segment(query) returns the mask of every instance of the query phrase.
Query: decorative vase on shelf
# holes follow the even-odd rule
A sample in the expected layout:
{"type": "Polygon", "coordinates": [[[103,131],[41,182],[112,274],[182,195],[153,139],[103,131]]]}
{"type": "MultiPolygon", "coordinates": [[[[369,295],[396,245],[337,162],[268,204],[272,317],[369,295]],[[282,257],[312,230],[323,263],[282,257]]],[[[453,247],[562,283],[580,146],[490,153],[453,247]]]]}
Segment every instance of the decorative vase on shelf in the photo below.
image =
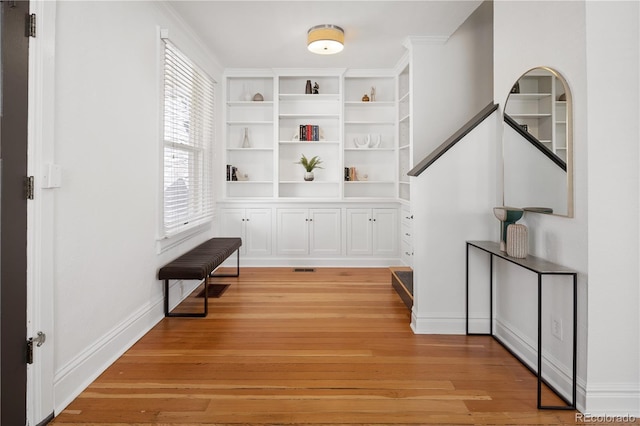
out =
{"type": "Polygon", "coordinates": [[[507,232],[506,251],[509,256],[516,258],[526,258],[528,254],[528,230],[526,226],[522,224],[510,224],[507,228],[507,232]]]}
{"type": "Polygon", "coordinates": [[[493,211],[496,218],[501,222],[500,235],[500,250],[506,253],[507,233],[507,227],[512,224],[514,224],[520,219],[521,219],[524,213],[524,210],[520,208],[504,206],[494,207],[493,211]]]}
{"type": "Polygon", "coordinates": [[[311,80],[307,80],[306,83],[305,94],[312,94],[312,89],[311,80]]]}
{"type": "Polygon", "coordinates": [[[314,179],[314,173],[312,172],[305,172],[304,176],[304,180],[307,181],[313,181],[314,179]]]}
{"type": "Polygon", "coordinates": [[[253,97],[249,89],[248,88],[247,84],[244,84],[243,87],[242,100],[245,101],[251,101],[253,97]]]}
{"type": "Polygon", "coordinates": [[[246,127],[245,126],[243,134],[243,138],[241,147],[244,148],[249,148],[251,147],[249,138],[248,133],[248,128],[246,127]]]}

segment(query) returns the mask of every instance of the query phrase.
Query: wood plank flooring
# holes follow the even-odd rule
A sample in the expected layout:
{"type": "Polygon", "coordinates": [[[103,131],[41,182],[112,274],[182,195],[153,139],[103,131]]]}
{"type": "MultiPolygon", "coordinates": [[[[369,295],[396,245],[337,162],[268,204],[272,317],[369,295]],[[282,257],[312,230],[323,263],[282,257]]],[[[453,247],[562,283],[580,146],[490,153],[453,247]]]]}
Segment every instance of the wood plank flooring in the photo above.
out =
{"type": "MultiPolygon", "coordinates": [[[[218,278],[213,281],[232,284],[219,299],[209,299],[208,318],[165,318],[110,367],[53,421],[52,425],[195,425],[248,424],[434,424],[438,425],[499,424],[575,424],[575,412],[536,410],[536,378],[496,342],[483,336],[414,335],[409,326],[410,314],[390,284],[390,271],[385,268],[329,268],[308,272],[293,272],[291,268],[243,268],[240,278],[218,278]]],[[[201,310],[202,299],[195,297],[196,292],[176,309],[201,310]]],[[[550,395],[544,402],[557,403],[550,395]]]]}

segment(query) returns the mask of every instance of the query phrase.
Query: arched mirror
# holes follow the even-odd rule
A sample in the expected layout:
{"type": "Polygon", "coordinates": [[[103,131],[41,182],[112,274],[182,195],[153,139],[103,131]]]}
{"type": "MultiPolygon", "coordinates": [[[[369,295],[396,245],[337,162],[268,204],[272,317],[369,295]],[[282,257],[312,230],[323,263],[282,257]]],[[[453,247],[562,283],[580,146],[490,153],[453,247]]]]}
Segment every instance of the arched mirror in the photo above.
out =
{"type": "Polygon", "coordinates": [[[573,217],[572,134],[572,113],[571,94],[564,78],[553,69],[542,67],[532,69],[520,77],[511,90],[505,105],[503,148],[504,186],[504,205],[519,207],[529,212],[552,214],[573,217]]]}

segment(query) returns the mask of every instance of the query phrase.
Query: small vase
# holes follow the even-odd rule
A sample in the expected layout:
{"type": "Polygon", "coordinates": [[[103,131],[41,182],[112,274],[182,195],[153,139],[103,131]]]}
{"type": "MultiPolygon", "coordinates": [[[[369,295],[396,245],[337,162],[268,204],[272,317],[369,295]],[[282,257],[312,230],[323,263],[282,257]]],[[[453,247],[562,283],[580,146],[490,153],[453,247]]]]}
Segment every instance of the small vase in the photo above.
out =
{"type": "Polygon", "coordinates": [[[304,180],[307,181],[313,181],[314,179],[314,173],[312,172],[306,172],[304,176],[304,180]]]}
{"type": "Polygon", "coordinates": [[[253,97],[246,83],[245,85],[244,83],[243,87],[242,100],[245,101],[251,101],[253,97]]]}
{"type": "Polygon", "coordinates": [[[311,82],[312,81],[308,80],[306,82],[305,94],[312,94],[312,87],[311,82]]]}
{"type": "Polygon", "coordinates": [[[244,148],[249,148],[251,147],[248,134],[248,128],[246,127],[245,126],[244,131],[243,139],[241,147],[244,148]]]}

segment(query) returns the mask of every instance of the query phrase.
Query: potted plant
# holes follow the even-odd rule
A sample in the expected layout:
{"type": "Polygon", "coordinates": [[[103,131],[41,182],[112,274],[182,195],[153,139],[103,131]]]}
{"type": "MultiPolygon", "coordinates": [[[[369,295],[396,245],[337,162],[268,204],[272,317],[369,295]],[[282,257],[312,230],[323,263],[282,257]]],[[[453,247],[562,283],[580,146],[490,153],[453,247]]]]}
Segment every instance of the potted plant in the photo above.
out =
{"type": "Polygon", "coordinates": [[[319,157],[320,156],[315,156],[309,159],[302,153],[301,159],[295,164],[301,164],[305,168],[306,172],[304,176],[304,181],[313,181],[314,177],[313,170],[317,168],[323,168],[319,165],[323,162],[319,157]]]}

